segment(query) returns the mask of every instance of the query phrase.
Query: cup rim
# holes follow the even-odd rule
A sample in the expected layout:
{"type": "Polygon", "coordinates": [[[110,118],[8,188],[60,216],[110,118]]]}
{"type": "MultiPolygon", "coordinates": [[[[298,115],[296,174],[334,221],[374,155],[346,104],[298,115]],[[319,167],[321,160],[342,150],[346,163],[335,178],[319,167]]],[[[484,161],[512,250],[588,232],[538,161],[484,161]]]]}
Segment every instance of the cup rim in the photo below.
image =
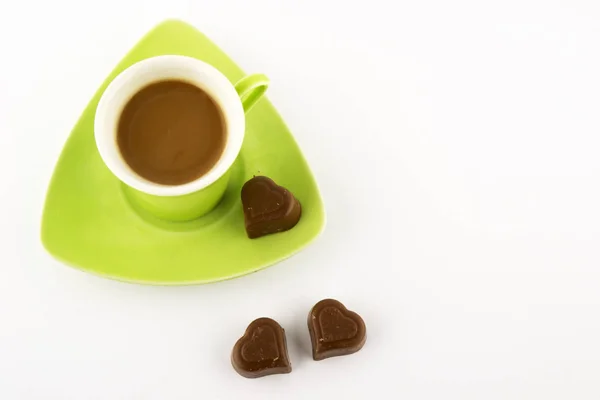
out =
{"type": "Polygon", "coordinates": [[[242,146],[245,128],[245,117],[242,103],[232,83],[217,69],[203,61],[192,57],[177,55],[163,55],[148,58],[131,65],[117,75],[104,90],[96,109],[94,123],[94,133],[96,146],[104,163],[118,179],[135,190],[151,195],[169,197],[189,194],[202,190],[215,182],[227,172],[237,157],[242,146]],[[192,181],[179,185],[163,185],[145,179],[133,171],[120,154],[116,138],[116,129],[123,107],[131,97],[143,87],[160,80],[170,79],[167,77],[143,80],[132,86],[132,82],[142,73],[159,74],[164,70],[166,75],[177,73],[187,76],[180,78],[200,87],[209,93],[218,104],[226,120],[226,143],[220,158],[207,173],[192,181]],[[115,97],[123,99],[115,105],[115,97]]]}

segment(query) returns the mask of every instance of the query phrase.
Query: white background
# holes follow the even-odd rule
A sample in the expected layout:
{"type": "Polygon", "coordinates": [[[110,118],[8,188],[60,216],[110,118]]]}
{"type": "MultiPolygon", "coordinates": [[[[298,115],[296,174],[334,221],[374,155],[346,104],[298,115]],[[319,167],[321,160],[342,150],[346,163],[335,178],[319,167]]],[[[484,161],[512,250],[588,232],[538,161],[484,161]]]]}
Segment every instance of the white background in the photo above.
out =
{"type": "Polygon", "coordinates": [[[0,7],[0,170],[2,176],[0,286],[0,398],[5,399],[442,399],[600,399],[600,4],[596,0],[283,1],[279,0],[99,1],[90,2],[2,0],[0,7]],[[167,17],[182,17],[207,34],[247,72],[263,72],[273,80],[268,94],[297,138],[321,186],[329,221],[322,237],[299,255],[257,274],[217,284],[188,287],[146,287],[104,280],[60,264],[45,253],[39,241],[39,222],[48,181],[65,140],[87,102],[116,63],[143,34],[167,17]],[[363,316],[370,332],[366,346],[356,355],[313,362],[304,319],[313,303],[325,297],[335,297],[363,316]],[[276,318],[287,330],[293,373],[254,380],[241,379],[229,365],[230,349],[252,319],[262,316],[276,318]]]}

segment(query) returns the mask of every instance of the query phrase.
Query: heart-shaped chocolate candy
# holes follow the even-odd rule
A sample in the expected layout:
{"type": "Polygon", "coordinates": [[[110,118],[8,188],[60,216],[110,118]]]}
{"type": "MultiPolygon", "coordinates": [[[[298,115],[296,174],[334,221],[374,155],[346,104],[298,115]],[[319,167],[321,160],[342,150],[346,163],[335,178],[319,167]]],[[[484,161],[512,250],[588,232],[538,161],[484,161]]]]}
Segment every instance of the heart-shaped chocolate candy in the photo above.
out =
{"type": "Polygon", "coordinates": [[[249,238],[257,238],[266,235],[291,229],[297,224],[301,216],[301,206],[299,202],[289,190],[278,185],[268,177],[262,176],[255,176],[244,184],[241,191],[241,197],[245,220],[245,226],[247,234],[249,238]]]}
{"type": "Polygon", "coordinates": [[[332,299],[326,299],[317,303],[310,311],[308,317],[308,327],[312,343],[313,355],[313,360],[320,360],[331,357],[351,354],[360,350],[363,346],[366,340],[366,327],[362,318],[354,312],[350,311],[339,301],[332,299]]]}
{"type": "Polygon", "coordinates": [[[247,328],[244,334],[236,343],[232,351],[231,360],[234,369],[241,375],[248,378],[255,378],[275,374],[289,373],[292,369],[288,354],[284,329],[275,321],[269,318],[259,318],[251,323],[247,328]]]}

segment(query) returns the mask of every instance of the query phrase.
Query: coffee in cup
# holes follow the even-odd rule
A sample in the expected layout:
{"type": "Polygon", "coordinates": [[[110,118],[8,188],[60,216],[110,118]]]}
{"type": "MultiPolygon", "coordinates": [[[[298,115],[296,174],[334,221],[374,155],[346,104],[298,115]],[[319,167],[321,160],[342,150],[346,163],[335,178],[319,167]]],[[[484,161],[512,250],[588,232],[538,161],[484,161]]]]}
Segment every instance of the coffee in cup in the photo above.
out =
{"type": "Polygon", "coordinates": [[[117,129],[117,143],[122,157],[132,170],[146,180],[163,185],[180,185],[196,180],[208,172],[217,162],[224,151],[226,140],[226,121],[218,104],[211,95],[193,84],[180,80],[164,80],[149,84],[137,92],[126,104],[120,116],[117,129]]]}

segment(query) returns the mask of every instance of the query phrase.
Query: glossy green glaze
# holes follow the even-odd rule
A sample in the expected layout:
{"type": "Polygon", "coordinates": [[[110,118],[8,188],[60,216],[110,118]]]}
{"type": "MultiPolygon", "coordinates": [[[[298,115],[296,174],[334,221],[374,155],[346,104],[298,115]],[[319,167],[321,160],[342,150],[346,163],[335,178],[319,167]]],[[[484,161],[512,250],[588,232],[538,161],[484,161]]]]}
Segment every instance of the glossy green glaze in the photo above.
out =
{"type": "MultiPolygon", "coordinates": [[[[239,276],[259,270],[290,256],[305,247],[322,231],[325,221],[324,209],[316,183],[306,162],[288,129],[267,98],[255,103],[256,91],[247,92],[238,87],[245,109],[253,108],[247,116],[245,137],[241,152],[224,181],[225,192],[221,200],[211,212],[196,220],[185,222],[165,221],[144,210],[152,208],[153,199],[135,196],[109,171],[102,161],[95,145],[93,129],[94,114],[99,98],[110,81],[127,67],[140,60],[162,54],[180,54],[200,59],[216,67],[234,84],[246,74],[203,34],[184,22],[170,20],[159,25],[145,36],[125,57],[105,81],[91,100],[73,130],[58,161],[48,190],[42,221],[41,235],[43,244],[52,255],[68,264],[86,271],[118,280],[149,284],[191,284],[212,282],[239,276]],[[254,175],[266,175],[293,192],[302,204],[303,216],[297,226],[289,231],[253,240],[246,238],[240,194],[242,184],[254,175]],[[138,206],[145,201],[144,208],[138,206]]],[[[264,86],[257,80],[244,82],[247,87],[264,91],[264,86]]]]}
{"type": "Polygon", "coordinates": [[[179,196],[158,196],[145,193],[123,184],[123,189],[132,206],[138,211],[143,212],[148,212],[161,219],[177,222],[184,222],[193,220],[203,216],[212,211],[218,204],[221,200],[227,188],[230,172],[228,171],[213,183],[205,188],[190,194],[179,196]]]}

